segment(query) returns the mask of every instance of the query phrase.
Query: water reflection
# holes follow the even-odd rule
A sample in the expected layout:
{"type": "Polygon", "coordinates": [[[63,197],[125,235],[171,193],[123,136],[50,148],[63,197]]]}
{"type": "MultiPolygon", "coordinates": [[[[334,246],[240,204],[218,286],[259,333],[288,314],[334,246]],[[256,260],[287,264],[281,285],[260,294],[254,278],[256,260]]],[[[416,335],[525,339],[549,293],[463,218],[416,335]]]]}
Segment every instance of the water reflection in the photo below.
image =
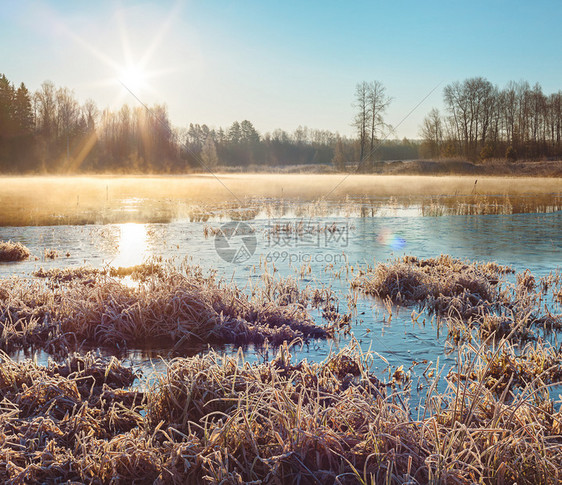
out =
{"type": "Polygon", "coordinates": [[[168,223],[181,220],[196,222],[210,222],[234,220],[255,220],[273,218],[310,218],[338,216],[363,218],[401,216],[490,215],[506,215],[522,213],[550,213],[562,210],[562,197],[559,183],[553,182],[551,189],[539,194],[491,194],[448,195],[444,188],[444,195],[375,196],[355,195],[327,200],[316,200],[296,198],[246,197],[241,202],[179,199],[152,196],[144,197],[128,197],[89,204],[68,204],[51,206],[44,202],[27,205],[17,199],[6,201],[0,212],[0,227],[16,226],[78,225],[95,224],[104,225],[134,223],[147,224],[168,223]]]}
{"type": "Polygon", "coordinates": [[[149,255],[147,245],[147,227],[145,224],[128,223],[118,225],[120,231],[118,255],[109,263],[115,267],[125,267],[134,266],[142,263],[149,255]]]}

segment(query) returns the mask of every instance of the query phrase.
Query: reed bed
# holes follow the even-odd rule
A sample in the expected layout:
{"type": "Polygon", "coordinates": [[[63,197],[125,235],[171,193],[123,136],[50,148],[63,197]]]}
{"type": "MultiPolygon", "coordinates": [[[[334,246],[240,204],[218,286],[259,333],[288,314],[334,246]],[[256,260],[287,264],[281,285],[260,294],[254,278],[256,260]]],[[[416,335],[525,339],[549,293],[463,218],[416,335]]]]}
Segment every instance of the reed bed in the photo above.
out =
{"type": "Polygon", "coordinates": [[[484,357],[483,348],[463,347],[457,374],[449,375],[449,390],[439,395],[432,386],[426,399],[425,414],[413,418],[400,399],[369,370],[374,356],[352,346],[331,355],[323,363],[293,362],[286,344],[272,361],[256,364],[246,363],[242,356],[221,356],[215,353],[170,361],[166,373],[140,391],[129,387],[136,375],[115,359],[104,360],[92,353],[83,356],[73,355],[63,362],[42,367],[31,362],[15,363],[2,354],[0,370],[0,393],[2,400],[0,427],[0,479],[5,483],[85,482],[92,483],[252,483],[353,484],[498,483],[543,484],[558,483],[562,467],[562,415],[545,395],[544,386],[534,379],[518,395],[482,384],[494,371],[484,357]]]}
{"type": "Polygon", "coordinates": [[[32,276],[39,278],[45,278],[55,283],[60,283],[69,282],[73,280],[85,280],[107,273],[107,270],[100,269],[86,266],[80,266],[82,267],[59,268],[50,268],[46,269],[42,267],[32,272],[32,276]]]}
{"type": "Polygon", "coordinates": [[[438,258],[423,259],[407,256],[389,263],[361,269],[350,285],[365,293],[396,304],[409,306],[416,305],[445,319],[451,337],[456,341],[473,338],[472,330],[476,328],[481,339],[493,336],[498,339],[506,336],[521,341],[537,339],[536,329],[545,333],[562,328],[562,315],[554,312],[554,305],[548,303],[547,290],[551,285],[557,291],[556,276],[539,283],[529,271],[516,275],[516,283],[507,283],[506,276],[515,272],[510,268],[492,262],[484,263],[462,261],[446,255],[442,255],[438,258]]]}
{"type": "Polygon", "coordinates": [[[359,275],[352,281],[352,286],[360,289],[365,293],[382,298],[390,298],[394,304],[410,305],[423,302],[429,302],[435,309],[446,306],[446,302],[439,298],[448,298],[450,303],[454,297],[462,297],[473,304],[483,303],[491,303],[495,296],[495,287],[499,282],[503,275],[514,272],[511,268],[500,266],[494,263],[479,264],[462,261],[442,254],[439,258],[421,259],[411,256],[407,256],[387,264],[379,264],[374,268],[368,267],[359,271],[359,275]]]}
{"type": "Polygon", "coordinates": [[[527,196],[505,195],[501,196],[478,193],[466,196],[433,196],[420,200],[420,215],[425,216],[464,215],[504,215],[526,213],[549,213],[556,212],[562,209],[562,196],[558,193],[554,193],[531,197],[527,196]]]}
{"type": "Polygon", "coordinates": [[[18,242],[14,243],[10,241],[0,241],[0,262],[14,262],[26,260],[31,254],[28,248],[22,244],[18,242]]]}
{"type": "MultiPolygon", "coordinates": [[[[39,270],[35,275],[45,277],[47,282],[13,278],[0,281],[0,348],[6,351],[38,346],[55,355],[60,355],[81,345],[110,347],[116,349],[144,346],[149,343],[175,348],[189,345],[210,343],[261,344],[267,342],[276,345],[296,339],[326,338],[335,332],[334,318],[323,325],[315,324],[306,307],[310,301],[309,291],[300,291],[282,282],[269,282],[266,287],[249,295],[233,284],[226,285],[211,275],[204,276],[199,268],[184,265],[182,271],[153,262],[128,269],[104,269],[82,268],[62,270],[39,270]],[[136,284],[128,284],[122,276],[129,276],[136,284]]],[[[312,303],[319,305],[323,297],[319,292],[312,303]]]]}

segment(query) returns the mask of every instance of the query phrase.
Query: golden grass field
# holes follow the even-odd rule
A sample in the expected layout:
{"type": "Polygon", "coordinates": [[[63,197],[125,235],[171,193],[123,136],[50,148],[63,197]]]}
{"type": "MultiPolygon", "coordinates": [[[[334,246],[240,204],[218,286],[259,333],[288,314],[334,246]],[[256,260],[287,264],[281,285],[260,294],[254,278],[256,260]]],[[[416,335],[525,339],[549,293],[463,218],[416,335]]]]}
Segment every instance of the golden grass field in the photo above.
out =
{"type": "Polygon", "coordinates": [[[103,211],[123,212],[128,204],[134,205],[144,213],[138,222],[166,222],[178,216],[180,206],[224,204],[243,205],[250,199],[259,200],[270,198],[287,201],[341,200],[348,198],[387,199],[391,197],[410,201],[433,197],[493,196],[510,197],[528,196],[541,199],[541,205],[548,205],[553,196],[559,200],[562,192],[562,178],[550,178],[447,176],[418,176],[303,174],[217,174],[216,177],[208,175],[162,176],[116,176],[0,177],[0,225],[38,225],[58,223],[112,222],[112,219],[97,220],[95,216],[103,211]]]}

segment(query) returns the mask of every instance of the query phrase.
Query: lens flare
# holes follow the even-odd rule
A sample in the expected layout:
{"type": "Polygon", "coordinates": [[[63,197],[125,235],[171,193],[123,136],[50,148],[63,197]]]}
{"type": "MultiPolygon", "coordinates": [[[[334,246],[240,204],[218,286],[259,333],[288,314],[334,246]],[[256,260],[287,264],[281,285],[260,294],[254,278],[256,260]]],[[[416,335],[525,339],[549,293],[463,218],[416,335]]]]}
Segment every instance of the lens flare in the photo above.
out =
{"type": "Polygon", "coordinates": [[[394,250],[400,250],[406,247],[406,241],[400,234],[394,233],[388,228],[383,228],[379,234],[376,239],[378,243],[389,247],[394,250]]]}

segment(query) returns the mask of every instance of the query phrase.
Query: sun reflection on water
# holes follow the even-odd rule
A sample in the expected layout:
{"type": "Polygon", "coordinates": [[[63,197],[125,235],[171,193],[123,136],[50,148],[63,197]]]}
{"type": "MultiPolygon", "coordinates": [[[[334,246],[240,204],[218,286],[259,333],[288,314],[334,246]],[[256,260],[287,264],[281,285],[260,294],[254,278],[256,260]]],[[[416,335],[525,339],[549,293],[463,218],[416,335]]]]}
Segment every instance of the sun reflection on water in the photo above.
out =
{"type": "Polygon", "coordinates": [[[118,252],[114,259],[110,262],[113,267],[127,267],[141,264],[149,255],[147,245],[147,228],[146,224],[130,223],[118,225],[120,230],[119,247],[118,252]]]}

